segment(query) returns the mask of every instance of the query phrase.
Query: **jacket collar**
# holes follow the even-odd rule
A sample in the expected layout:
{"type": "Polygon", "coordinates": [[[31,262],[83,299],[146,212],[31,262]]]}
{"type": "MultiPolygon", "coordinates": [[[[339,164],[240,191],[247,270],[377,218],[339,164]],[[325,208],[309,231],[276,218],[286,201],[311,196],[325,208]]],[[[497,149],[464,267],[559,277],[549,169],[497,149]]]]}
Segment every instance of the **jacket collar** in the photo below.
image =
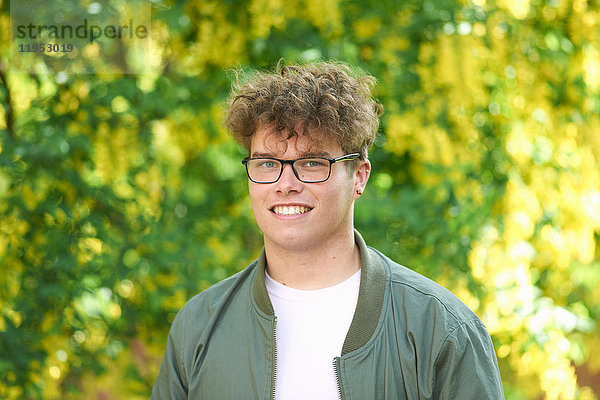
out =
{"type": "MultiPolygon", "coordinates": [[[[379,320],[382,308],[385,284],[385,270],[381,259],[374,250],[368,248],[362,236],[354,230],[355,242],[358,246],[361,256],[361,279],[356,309],[342,349],[342,355],[357,349],[364,345],[372,336],[379,320]]],[[[264,247],[257,261],[253,287],[254,298],[259,308],[268,315],[274,315],[274,310],[265,285],[265,275],[266,257],[264,247]]]]}

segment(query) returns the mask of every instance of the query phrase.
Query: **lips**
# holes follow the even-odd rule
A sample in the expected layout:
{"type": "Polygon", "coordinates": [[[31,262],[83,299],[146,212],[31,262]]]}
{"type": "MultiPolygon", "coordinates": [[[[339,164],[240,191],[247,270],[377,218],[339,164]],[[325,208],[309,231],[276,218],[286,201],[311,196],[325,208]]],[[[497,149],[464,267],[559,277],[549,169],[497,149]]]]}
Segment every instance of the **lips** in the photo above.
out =
{"type": "Polygon", "coordinates": [[[296,215],[303,214],[313,209],[310,207],[299,205],[278,205],[271,208],[271,211],[278,215],[296,215]]]}

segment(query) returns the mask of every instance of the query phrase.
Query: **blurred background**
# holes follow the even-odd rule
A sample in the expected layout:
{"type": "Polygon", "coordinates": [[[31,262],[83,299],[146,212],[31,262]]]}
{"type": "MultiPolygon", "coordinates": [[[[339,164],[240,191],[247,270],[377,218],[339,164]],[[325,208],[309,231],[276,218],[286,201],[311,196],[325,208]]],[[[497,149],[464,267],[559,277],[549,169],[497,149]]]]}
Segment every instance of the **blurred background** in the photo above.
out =
{"type": "MultiPolygon", "coordinates": [[[[600,0],[435,0],[417,1],[267,0],[152,0],[151,61],[140,73],[56,73],[36,67],[22,74],[7,68],[11,43],[9,3],[0,1],[0,399],[148,399],[173,318],[189,297],[245,267],[258,255],[263,241],[251,215],[245,172],[240,161],[246,154],[220,126],[234,71],[272,70],[281,58],[285,64],[319,60],[341,60],[378,78],[375,95],[386,107],[377,140],[370,156],[374,169],[367,191],[356,203],[356,226],[368,243],[397,261],[447,286],[481,317],[493,337],[507,399],[600,399],[600,0]]],[[[94,48],[81,53],[94,66],[94,48]]],[[[94,7],[95,2],[80,0],[82,5],[94,7]]]]}

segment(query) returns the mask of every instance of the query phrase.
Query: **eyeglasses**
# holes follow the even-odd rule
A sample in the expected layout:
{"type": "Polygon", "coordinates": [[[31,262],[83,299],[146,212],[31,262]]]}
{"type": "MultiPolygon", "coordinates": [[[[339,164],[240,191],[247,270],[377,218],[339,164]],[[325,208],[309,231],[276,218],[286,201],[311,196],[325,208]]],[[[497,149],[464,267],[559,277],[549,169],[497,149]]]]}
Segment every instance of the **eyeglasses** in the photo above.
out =
{"type": "Polygon", "coordinates": [[[281,176],[285,164],[290,164],[294,173],[298,180],[305,183],[314,183],[323,182],[329,179],[331,172],[331,166],[336,162],[353,160],[360,156],[360,153],[352,153],[335,158],[317,157],[309,157],[290,160],[285,160],[273,158],[253,158],[247,157],[241,161],[245,165],[248,177],[252,182],[256,183],[267,184],[277,182],[281,176]]]}

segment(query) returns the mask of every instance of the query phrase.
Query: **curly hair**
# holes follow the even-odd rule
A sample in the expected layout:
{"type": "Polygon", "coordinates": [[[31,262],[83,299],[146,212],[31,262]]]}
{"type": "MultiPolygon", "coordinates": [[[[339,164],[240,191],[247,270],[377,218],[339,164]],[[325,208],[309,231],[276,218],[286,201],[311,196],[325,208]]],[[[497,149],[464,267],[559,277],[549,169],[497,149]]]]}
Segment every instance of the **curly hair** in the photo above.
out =
{"type": "Polygon", "coordinates": [[[322,62],[295,66],[277,66],[276,73],[257,73],[247,81],[242,83],[239,74],[236,75],[225,118],[224,124],[236,141],[250,151],[250,144],[254,133],[262,126],[273,126],[273,133],[286,134],[285,140],[302,133],[318,144],[321,140],[333,138],[346,153],[360,153],[360,159],[366,159],[368,150],[374,142],[383,108],[372,96],[371,90],[376,81],[374,77],[366,75],[355,76],[347,65],[340,63],[322,62]]]}

